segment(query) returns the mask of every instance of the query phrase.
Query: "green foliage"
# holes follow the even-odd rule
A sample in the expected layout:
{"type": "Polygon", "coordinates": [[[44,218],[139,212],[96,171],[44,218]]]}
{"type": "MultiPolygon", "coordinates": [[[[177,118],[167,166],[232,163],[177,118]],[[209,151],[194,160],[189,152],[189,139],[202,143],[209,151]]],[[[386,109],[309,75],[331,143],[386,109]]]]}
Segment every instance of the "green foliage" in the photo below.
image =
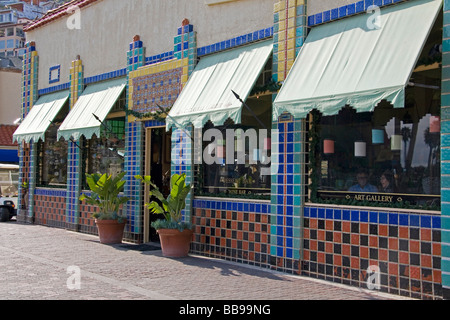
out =
{"type": "Polygon", "coordinates": [[[151,176],[144,176],[136,175],[135,178],[150,186],[153,189],[148,193],[152,196],[156,197],[159,201],[153,201],[145,204],[152,213],[164,215],[165,220],[159,220],[151,224],[156,230],[164,228],[173,229],[179,229],[180,231],[191,228],[191,224],[182,221],[182,211],[185,207],[185,200],[191,190],[191,184],[185,184],[186,174],[179,175],[175,174],[171,177],[170,184],[170,193],[166,199],[156,185],[151,182],[151,176]]]}
{"type": "Polygon", "coordinates": [[[79,199],[81,201],[85,201],[89,204],[99,206],[100,212],[92,214],[92,217],[102,220],[117,220],[121,223],[124,218],[119,213],[120,206],[128,201],[130,199],[123,196],[119,196],[123,189],[125,182],[123,179],[126,173],[122,172],[118,176],[114,177],[106,174],[96,174],[86,175],[86,180],[91,191],[91,194],[82,194],[79,199]]]}
{"type": "Polygon", "coordinates": [[[167,115],[170,111],[172,107],[169,107],[165,109],[161,110],[155,110],[151,112],[143,113],[128,109],[129,108],[124,107],[124,111],[125,111],[127,116],[130,115],[135,117],[139,119],[142,119],[149,118],[159,122],[165,122],[167,115]]]}
{"type": "Polygon", "coordinates": [[[187,222],[179,222],[164,220],[160,219],[155,221],[150,225],[157,230],[162,229],[177,229],[181,232],[186,229],[192,229],[192,224],[187,222]]]}
{"type": "Polygon", "coordinates": [[[255,95],[262,94],[268,91],[272,93],[275,93],[279,91],[277,90],[280,90],[282,86],[281,82],[277,82],[272,77],[268,82],[261,86],[259,86],[255,85],[251,93],[250,92],[250,96],[255,95]]]}
{"type": "Polygon", "coordinates": [[[218,198],[237,199],[243,199],[264,200],[270,200],[271,196],[268,194],[255,194],[251,193],[245,194],[236,194],[224,192],[215,193],[200,191],[199,191],[195,193],[197,196],[214,197],[218,198]]]}

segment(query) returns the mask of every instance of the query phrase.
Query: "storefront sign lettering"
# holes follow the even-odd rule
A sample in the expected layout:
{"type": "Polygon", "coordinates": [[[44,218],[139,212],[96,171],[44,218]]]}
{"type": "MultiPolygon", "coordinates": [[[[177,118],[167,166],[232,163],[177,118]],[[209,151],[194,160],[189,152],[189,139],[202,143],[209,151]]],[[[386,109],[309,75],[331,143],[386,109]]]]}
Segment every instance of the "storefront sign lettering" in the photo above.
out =
{"type": "Polygon", "coordinates": [[[362,194],[355,194],[353,197],[354,200],[361,201],[386,202],[390,203],[393,202],[393,196],[384,195],[380,195],[376,194],[375,195],[367,194],[368,195],[362,194]]]}

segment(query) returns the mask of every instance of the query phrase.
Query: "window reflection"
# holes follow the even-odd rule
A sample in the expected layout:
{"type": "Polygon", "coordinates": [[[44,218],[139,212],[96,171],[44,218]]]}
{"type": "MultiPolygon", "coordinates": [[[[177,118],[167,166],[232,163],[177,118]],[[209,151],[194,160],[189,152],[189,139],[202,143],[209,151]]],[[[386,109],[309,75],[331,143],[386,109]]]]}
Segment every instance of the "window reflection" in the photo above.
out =
{"type": "Polygon", "coordinates": [[[314,110],[316,120],[309,121],[316,127],[318,138],[312,145],[316,144],[314,170],[310,170],[310,179],[316,183],[317,189],[312,188],[310,198],[317,198],[317,201],[339,199],[344,203],[355,201],[386,203],[396,203],[436,206],[440,204],[440,121],[438,105],[410,103],[403,109],[395,109],[386,102],[382,102],[373,112],[358,113],[353,108],[346,106],[335,116],[323,116],[314,110]]]}

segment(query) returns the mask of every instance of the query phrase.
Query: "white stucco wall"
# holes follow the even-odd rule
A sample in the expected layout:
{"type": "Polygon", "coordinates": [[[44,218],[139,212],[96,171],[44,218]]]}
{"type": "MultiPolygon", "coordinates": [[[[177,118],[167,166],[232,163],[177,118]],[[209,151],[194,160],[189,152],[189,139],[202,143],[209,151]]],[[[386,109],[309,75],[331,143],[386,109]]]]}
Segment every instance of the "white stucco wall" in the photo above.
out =
{"type": "Polygon", "coordinates": [[[67,26],[68,19],[75,16],[67,16],[31,31],[27,33],[27,41],[35,41],[39,57],[39,89],[68,82],[70,63],[79,54],[85,67],[85,77],[88,77],[116,70],[126,67],[126,53],[134,35],[140,35],[146,49],[146,56],[151,56],[173,50],[173,39],[185,18],[189,19],[197,32],[197,41],[198,47],[204,46],[273,26],[273,6],[279,0],[238,0],[225,2],[209,0],[102,0],[82,9],[80,13],[80,29],[70,30],[67,26]],[[61,65],[61,79],[59,83],[49,84],[49,68],[56,65],[61,65]],[[206,3],[220,2],[212,6],[206,3]]]}
{"type": "Polygon", "coordinates": [[[0,69],[0,124],[5,124],[12,125],[16,119],[20,118],[21,102],[21,81],[22,75],[20,71],[16,71],[11,69],[0,69]]]}

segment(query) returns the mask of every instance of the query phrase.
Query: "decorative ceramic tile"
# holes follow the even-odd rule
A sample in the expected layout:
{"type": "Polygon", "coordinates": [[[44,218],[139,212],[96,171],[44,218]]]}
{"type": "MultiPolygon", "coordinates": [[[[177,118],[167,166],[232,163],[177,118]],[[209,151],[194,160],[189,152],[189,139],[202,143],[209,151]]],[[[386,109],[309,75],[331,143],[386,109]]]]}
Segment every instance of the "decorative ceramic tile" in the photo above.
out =
{"type": "MultiPolygon", "coordinates": [[[[442,190],[441,206],[442,208],[442,256],[443,260],[442,267],[442,283],[446,299],[450,298],[450,264],[446,262],[450,259],[450,188],[450,154],[446,152],[442,152],[441,158],[442,190]]],[[[447,148],[449,143],[450,131],[450,98],[450,87],[446,84],[450,83],[446,75],[450,69],[450,48],[447,44],[449,40],[446,38],[448,37],[447,32],[444,31],[443,49],[442,58],[443,82],[441,96],[441,119],[442,147],[447,148]]],[[[450,23],[450,9],[448,5],[448,1],[444,1],[444,6],[443,23],[445,31],[450,23]]]]}
{"type": "Polygon", "coordinates": [[[307,23],[308,21],[308,27],[312,27],[320,24],[343,18],[364,12],[368,10],[372,6],[381,7],[394,4],[410,0],[363,0],[355,3],[350,4],[322,12],[314,15],[308,16],[307,23]]]}
{"type": "Polygon", "coordinates": [[[267,268],[269,265],[269,222],[270,206],[267,202],[262,203],[246,202],[235,202],[227,200],[194,200],[193,205],[193,213],[192,220],[195,226],[195,234],[192,246],[192,252],[203,255],[267,268]]]}
{"type": "Polygon", "coordinates": [[[164,109],[168,109],[173,105],[181,91],[182,86],[181,82],[182,72],[183,72],[182,68],[176,68],[174,69],[168,70],[135,78],[133,78],[133,92],[132,96],[133,106],[133,110],[142,113],[157,111],[159,111],[158,105],[164,109]]]}
{"type": "Polygon", "coordinates": [[[441,217],[436,215],[414,214],[399,212],[387,212],[355,209],[330,208],[310,206],[304,208],[304,218],[303,239],[304,253],[302,261],[302,274],[363,288],[367,288],[368,271],[369,266],[375,267],[379,269],[381,291],[421,299],[438,299],[442,298],[441,273],[441,217]]]}
{"type": "Polygon", "coordinates": [[[307,34],[306,27],[306,6],[304,0],[297,0],[293,1],[285,0],[277,2],[274,6],[274,32],[273,37],[274,41],[273,76],[276,81],[284,81],[291,68],[307,34]]]}
{"type": "Polygon", "coordinates": [[[61,66],[59,65],[58,65],[51,67],[49,70],[49,84],[51,84],[56,83],[60,81],[60,74],[61,66]]]}

